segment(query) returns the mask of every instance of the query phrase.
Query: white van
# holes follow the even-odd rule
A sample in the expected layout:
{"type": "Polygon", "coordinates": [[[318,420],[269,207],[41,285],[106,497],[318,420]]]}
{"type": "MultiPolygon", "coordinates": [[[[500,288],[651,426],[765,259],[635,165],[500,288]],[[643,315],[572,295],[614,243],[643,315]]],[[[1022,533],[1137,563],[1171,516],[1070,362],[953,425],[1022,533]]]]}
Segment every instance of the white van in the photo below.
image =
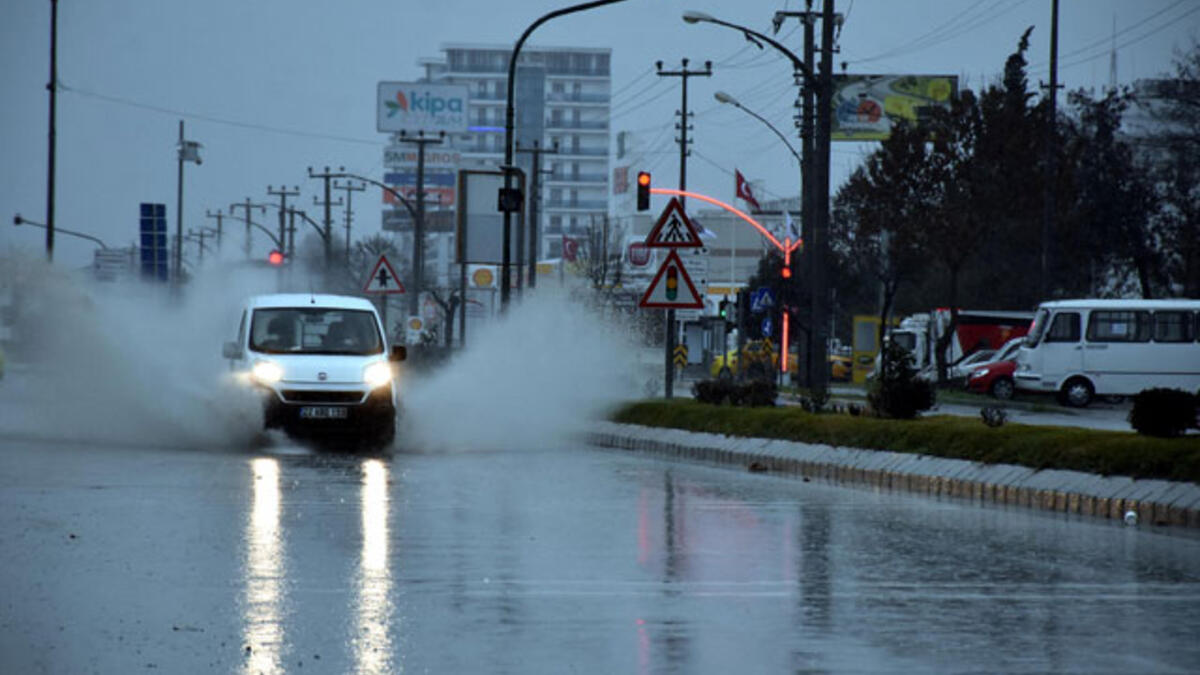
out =
{"type": "Polygon", "coordinates": [[[243,305],[236,341],[224,343],[223,355],[230,360],[236,377],[261,393],[265,428],[281,428],[293,435],[345,435],[377,445],[389,445],[395,434],[397,399],[393,363],[406,359],[405,346],[393,346],[389,352],[383,326],[373,305],[363,298],[321,294],[275,294],[250,297],[243,305]]]}
{"type": "Polygon", "coordinates": [[[1084,299],[1045,302],[1040,305],[1032,327],[1018,353],[1015,383],[1018,390],[1057,393],[1063,403],[1079,407],[1087,406],[1095,396],[1130,396],[1148,388],[1166,387],[1195,392],[1200,388],[1200,300],[1109,300],[1084,299]]]}

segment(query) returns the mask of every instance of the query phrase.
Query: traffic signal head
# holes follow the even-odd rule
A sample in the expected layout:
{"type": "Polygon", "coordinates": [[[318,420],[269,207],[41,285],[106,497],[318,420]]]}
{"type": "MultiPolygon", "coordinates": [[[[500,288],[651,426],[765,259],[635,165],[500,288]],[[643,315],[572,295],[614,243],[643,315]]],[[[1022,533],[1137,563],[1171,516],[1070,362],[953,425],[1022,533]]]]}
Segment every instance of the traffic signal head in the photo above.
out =
{"type": "Polygon", "coordinates": [[[649,172],[642,171],[637,174],[637,211],[644,211],[649,209],[650,205],[650,194],[651,176],[649,172]]]}
{"type": "Polygon", "coordinates": [[[730,319],[729,318],[730,301],[727,298],[719,301],[719,310],[718,314],[721,319],[726,320],[730,319]]]}
{"type": "Polygon", "coordinates": [[[268,263],[273,266],[281,266],[284,261],[284,257],[283,253],[278,250],[272,250],[268,255],[268,263]]]}
{"type": "Polygon", "coordinates": [[[792,273],[790,267],[784,266],[781,271],[781,275],[783,279],[791,279],[792,273]]]}

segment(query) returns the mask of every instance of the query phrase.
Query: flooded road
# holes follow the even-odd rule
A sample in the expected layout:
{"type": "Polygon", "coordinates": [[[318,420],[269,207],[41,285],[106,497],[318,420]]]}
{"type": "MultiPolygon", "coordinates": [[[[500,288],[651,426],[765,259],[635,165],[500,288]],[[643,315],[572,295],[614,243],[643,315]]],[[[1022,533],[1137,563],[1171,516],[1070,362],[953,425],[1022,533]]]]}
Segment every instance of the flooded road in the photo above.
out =
{"type": "Polygon", "coordinates": [[[1200,539],[1070,517],[825,485],[575,447],[374,457],[319,454],[282,443],[258,453],[172,450],[47,442],[0,437],[0,672],[652,673],[805,672],[1196,672],[1200,652],[1200,539]]]}

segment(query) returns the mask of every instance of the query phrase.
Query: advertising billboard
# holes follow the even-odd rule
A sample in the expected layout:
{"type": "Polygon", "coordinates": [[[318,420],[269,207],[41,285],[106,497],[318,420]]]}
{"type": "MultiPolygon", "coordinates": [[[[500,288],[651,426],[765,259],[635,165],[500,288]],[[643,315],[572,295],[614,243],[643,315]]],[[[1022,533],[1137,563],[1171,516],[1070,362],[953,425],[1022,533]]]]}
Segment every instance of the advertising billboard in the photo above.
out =
{"type": "Polygon", "coordinates": [[[453,133],[466,133],[468,124],[467,110],[468,88],[461,85],[397,82],[379,82],[377,90],[377,130],[381,132],[434,133],[440,132],[453,133]]]}
{"type": "Polygon", "coordinates": [[[951,102],[957,95],[957,77],[950,75],[841,75],[834,78],[832,141],[870,141],[888,139],[892,127],[902,119],[914,124],[926,118],[937,108],[949,108],[951,102]]]}

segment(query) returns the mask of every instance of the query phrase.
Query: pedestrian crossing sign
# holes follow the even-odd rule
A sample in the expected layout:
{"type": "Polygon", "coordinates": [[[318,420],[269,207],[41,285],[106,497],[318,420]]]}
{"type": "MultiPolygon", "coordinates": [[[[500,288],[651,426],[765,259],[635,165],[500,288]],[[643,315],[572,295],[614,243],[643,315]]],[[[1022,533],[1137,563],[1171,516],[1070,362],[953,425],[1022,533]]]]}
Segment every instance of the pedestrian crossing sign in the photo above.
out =
{"type": "Polygon", "coordinates": [[[672,248],[700,248],[704,246],[697,229],[687,216],[678,198],[673,197],[665,208],[655,226],[647,236],[644,244],[649,247],[672,248]]]}
{"type": "Polygon", "coordinates": [[[363,293],[382,294],[400,294],[405,293],[404,287],[384,254],[380,256],[367,279],[363,293]]]}

